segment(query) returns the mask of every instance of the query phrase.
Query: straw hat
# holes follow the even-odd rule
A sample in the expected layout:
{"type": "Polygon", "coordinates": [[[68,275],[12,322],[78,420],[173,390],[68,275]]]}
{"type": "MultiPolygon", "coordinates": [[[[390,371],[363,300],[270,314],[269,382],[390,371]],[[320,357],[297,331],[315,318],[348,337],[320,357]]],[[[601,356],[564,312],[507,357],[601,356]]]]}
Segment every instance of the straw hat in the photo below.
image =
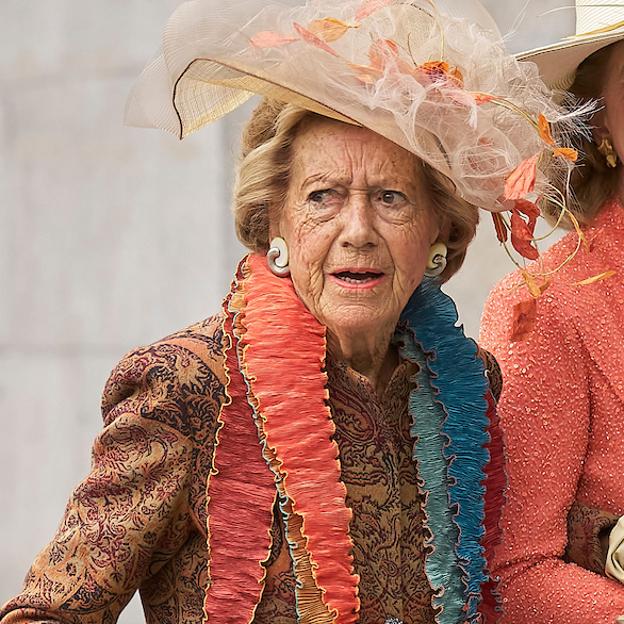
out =
{"type": "Polygon", "coordinates": [[[551,89],[567,90],[573,83],[578,66],[593,53],[624,38],[624,2],[614,2],[610,0],[576,0],[576,33],[557,43],[518,54],[519,60],[537,63],[543,80],[551,89]]]}

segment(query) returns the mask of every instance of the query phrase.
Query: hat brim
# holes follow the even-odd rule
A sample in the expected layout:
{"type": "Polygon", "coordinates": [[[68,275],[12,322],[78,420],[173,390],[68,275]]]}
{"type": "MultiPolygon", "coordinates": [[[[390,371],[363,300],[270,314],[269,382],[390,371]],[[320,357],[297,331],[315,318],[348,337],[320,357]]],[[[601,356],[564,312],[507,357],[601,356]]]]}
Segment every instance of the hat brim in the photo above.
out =
{"type": "Polygon", "coordinates": [[[538,66],[542,79],[550,88],[564,90],[568,89],[573,83],[576,71],[579,65],[595,52],[624,38],[624,29],[622,28],[616,31],[589,37],[577,38],[524,52],[517,54],[518,60],[534,62],[538,66]]]}
{"type": "Polygon", "coordinates": [[[330,95],[331,85],[307,83],[298,79],[298,64],[292,64],[296,73],[289,73],[283,67],[279,83],[263,68],[261,63],[243,62],[239,59],[195,58],[185,69],[175,83],[173,93],[173,102],[180,125],[179,137],[183,138],[222,116],[236,105],[242,92],[244,98],[254,94],[290,103],[335,120],[372,129],[377,133],[425,160],[439,154],[434,167],[449,177],[453,174],[445,158],[446,150],[442,142],[425,131],[419,135],[419,148],[418,152],[402,132],[397,132],[392,113],[381,108],[357,107],[350,100],[330,95]],[[196,114],[198,110],[204,111],[201,115],[196,114]]]}

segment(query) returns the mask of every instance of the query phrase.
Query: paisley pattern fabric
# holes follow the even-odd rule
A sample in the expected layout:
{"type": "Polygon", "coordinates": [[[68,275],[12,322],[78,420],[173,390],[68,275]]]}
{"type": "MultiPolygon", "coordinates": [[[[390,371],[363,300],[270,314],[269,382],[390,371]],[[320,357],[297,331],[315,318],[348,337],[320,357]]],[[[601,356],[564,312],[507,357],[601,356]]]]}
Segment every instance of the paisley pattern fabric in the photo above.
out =
{"type": "Polygon", "coordinates": [[[341,453],[342,477],[347,487],[347,501],[354,514],[351,531],[355,546],[355,565],[360,577],[360,591],[362,595],[362,610],[360,622],[383,622],[387,616],[394,616],[405,622],[428,622],[432,620],[431,591],[425,577],[423,552],[425,535],[424,520],[415,467],[411,457],[413,444],[409,431],[411,422],[407,409],[407,400],[411,385],[408,380],[414,371],[408,362],[400,365],[381,399],[377,399],[367,380],[351,370],[340,366],[330,370],[330,384],[347,392],[337,392],[331,404],[337,430],[336,436],[341,453]],[[370,406],[368,410],[362,409],[365,404],[370,406]]]}
{"type": "MultiPolygon", "coordinates": [[[[336,440],[339,446],[343,480],[347,488],[347,503],[353,511],[351,533],[354,544],[355,568],[360,577],[360,597],[362,602],[359,622],[372,624],[382,622],[389,616],[395,616],[407,623],[433,623],[430,589],[424,573],[424,530],[420,496],[417,487],[417,477],[411,457],[413,443],[409,434],[410,419],[407,410],[407,398],[411,385],[409,381],[413,368],[405,361],[396,370],[382,397],[378,397],[366,379],[348,367],[330,362],[328,369],[331,411],[336,425],[336,440]]],[[[255,624],[283,623],[295,622],[294,579],[282,532],[274,542],[279,554],[269,561],[269,583],[256,613],[255,624]]]]}
{"type": "MultiPolygon", "coordinates": [[[[39,554],[26,578],[22,593],[7,603],[0,613],[2,624],[49,621],[94,624],[112,623],[139,588],[148,624],[196,624],[204,620],[203,603],[205,589],[209,584],[205,485],[212,469],[217,415],[226,398],[222,317],[218,315],[126,356],[113,371],[104,391],[102,410],[105,427],[94,444],[92,472],[71,495],[62,524],[52,542],[39,554]]],[[[330,360],[327,367],[330,402],[348,504],[353,511],[351,526],[355,568],[360,577],[361,623],[378,624],[393,615],[408,624],[428,624],[434,621],[430,590],[424,571],[425,528],[410,435],[407,401],[415,366],[405,361],[398,366],[383,396],[378,396],[367,380],[349,368],[330,360]]],[[[276,504],[265,588],[253,621],[257,624],[295,624],[294,576],[281,515],[276,504]]],[[[492,376],[497,374],[495,362],[489,366],[492,376]]]]}
{"type": "Polygon", "coordinates": [[[607,511],[587,506],[578,502],[574,502],[568,514],[568,540],[564,559],[602,576],[606,576],[605,567],[609,545],[608,540],[610,532],[618,522],[619,517],[607,511]]]}

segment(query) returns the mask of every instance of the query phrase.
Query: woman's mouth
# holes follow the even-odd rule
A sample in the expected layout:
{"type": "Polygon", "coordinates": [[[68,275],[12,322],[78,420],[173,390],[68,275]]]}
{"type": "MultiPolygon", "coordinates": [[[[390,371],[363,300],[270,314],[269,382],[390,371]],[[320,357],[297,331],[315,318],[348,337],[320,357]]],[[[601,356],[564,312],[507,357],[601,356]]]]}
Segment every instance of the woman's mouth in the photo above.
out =
{"type": "Polygon", "coordinates": [[[368,268],[364,269],[352,269],[351,268],[332,272],[330,275],[334,282],[345,288],[352,289],[370,289],[379,284],[385,276],[383,272],[368,268]]]}

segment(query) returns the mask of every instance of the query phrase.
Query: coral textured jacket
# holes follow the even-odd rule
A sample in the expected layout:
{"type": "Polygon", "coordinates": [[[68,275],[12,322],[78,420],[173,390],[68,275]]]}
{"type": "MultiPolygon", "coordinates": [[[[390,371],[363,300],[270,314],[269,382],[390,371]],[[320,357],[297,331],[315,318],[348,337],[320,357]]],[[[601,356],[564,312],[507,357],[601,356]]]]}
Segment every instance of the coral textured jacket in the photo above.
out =
{"type": "MultiPolygon", "coordinates": [[[[574,503],[598,509],[620,516],[624,510],[624,208],[614,202],[604,207],[594,225],[586,229],[587,244],[569,264],[559,271],[532,311],[525,308],[528,320],[534,314],[532,330],[522,338],[514,325],[514,306],[530,299],[526,288],[515,287],[521,280],[517,272],[504,279],[491,294],[483,315],[481,344],[493,352],[503,370],[504,385],[499,410],[508,447],[509,471],[508,503],[503,514],[503,541],[495,558],[493,573],[501,575],[505,624],[613,624],[617,616],[624,615],[624,585],[565,561],[568,513],[574,503]],[[615,275],[583,286],[576,283],[611,269],[615,275]]],[[[576,247],[576,234],[570,233],[544,254],[545,270],[559,266],[576,247]]],[[[584,529],[591,532],[589,519],[584,529]]]]}

